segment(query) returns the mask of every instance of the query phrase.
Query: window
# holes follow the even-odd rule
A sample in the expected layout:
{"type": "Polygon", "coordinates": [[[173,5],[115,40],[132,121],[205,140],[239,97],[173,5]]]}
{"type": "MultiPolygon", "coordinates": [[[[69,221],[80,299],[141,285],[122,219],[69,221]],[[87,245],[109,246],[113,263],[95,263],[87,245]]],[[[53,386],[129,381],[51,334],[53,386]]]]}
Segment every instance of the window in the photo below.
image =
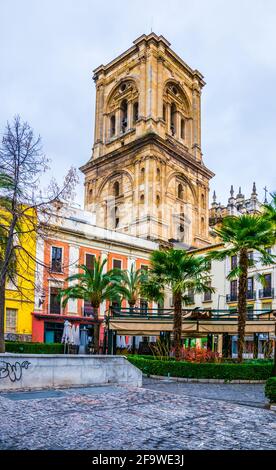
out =
{"type": "Polygon", "coordinates": [[[17,319],[17,310],[15,309],[6,308],[6,333],[16,333],[17,319]]]}
{"type": "Polygon", "coordinates": [[[156,197],[156,204],[158,208],[160,204],[160,197],[158,194],[156,197]]]}
{"type": "Polygon", "coordinates": [[[194,304],[194,290],[193,288],[189,288],[188,291],[188,299],[186,303],[189,305],[190,304],[194,304]]]}
{"type": "Polygon", "coordinates": [[[62,248],[58,247],[52,247],[51,269],[51,271],[59,273],[62,272],[62,248]]]}
{"type": "Polygon", "coordinates": [[[114,197],[118,197],[120,193],[120,185],[118,181],[116,181],[113,185],[113,195],[114,197]]]}
{"type": "Polygon", "coordinates": [[[185,120],[183,119],[181,119],[181,139],[183,139],[184,141],[185,137],[185,120]]]}
{"type": "Polygon", "coordinates": [[[272,285],[272,277],[270,273],[263,275],[264,281],[263,289],[261,289],[259,293],[261,298],[265,298],[272,297],[273,292],[272,285]]]}
{"type": "Polygon", "coordinates": [[[254,295],[254,281],[253,277],[251,277],[247,279],[247,299],[253,299],[254,295]]]}
{"type": "Polygon", "coordinates": [[[112,117],[111,115],[110,122],[110,137],[113,137],[115,135],[116,129],[116,118],[114,114],[112,117]]]}
{"type": "Polygon", "coordinates": [[[204,210],[206,208],[205,201],[205,196],[203,193],[201,196],[201,206],[204,210]]]}
{"type": "Polygon", "coordinates": [[[238,285],[237,280],[234,280],[230,281],[230,301],[236,301],[237,299],[237,291],[238,285]]]}
{"type": "Polygon", "coordinates": [[[91,254],[86,254],[85,259],[85,264],[88,269],[92,272],[94,271],[95,255],[91,254]]]}
{"type": "Polygon", "coordinates": [[[231,255],[231,270],[235,269],[237,266],[237,255],[233,255],[232,257],[231,255]]]}
{"type": "Polygon", "coordinates": [[[254,261],[254,253],[253,251],[249,251],[248,254],[248,265],[251,266],[253,265],[254,261]]]}
{"type": "Polygon", "coordinates": [[[139,114],[139,107],[138,102],[135,102],[133,106],[133,121],[134,125],[138,120],[139,114]]]}
{"type": "Polygon", "coordinates": [[[140,203],[143,204],[144,204],[144,197],[143,193],[140,197],[140,203]]]}
{"type": "MultiPolygon", "coordinates": [[[[212,292],[210,291],[206,291],[208,292],[204,292],[204,302],[211,301],[212,299],[212,292]]],[[[207,283],[208,287],[211,287],[211,281],[208,281],[207,283]]]]}
{"type": "Polygon", "coordinates": [[[118,259],[113,259],[113,268],[120,269],[122,269],[122,261],[118,259]]]}
{"type": "Polygon", "coordinates": [[[59,314],[61,313],[61,301],[59,297],[59,294],[61,289],[56,287],[51,287],[50,290],[50,312],[48,313],[59,314]]]}
{"type": "Polygon", "coordinates": [[[178,197],[179,199],[183,199],[184,195],[183,186],[182,184],[178,184],[178,197]]]}
{"type": "Polygon", "coordinates": [[[145,176],[145,168],[141,168],[140,179],[141,177],[141,182],[144,182],[145,176]]]}

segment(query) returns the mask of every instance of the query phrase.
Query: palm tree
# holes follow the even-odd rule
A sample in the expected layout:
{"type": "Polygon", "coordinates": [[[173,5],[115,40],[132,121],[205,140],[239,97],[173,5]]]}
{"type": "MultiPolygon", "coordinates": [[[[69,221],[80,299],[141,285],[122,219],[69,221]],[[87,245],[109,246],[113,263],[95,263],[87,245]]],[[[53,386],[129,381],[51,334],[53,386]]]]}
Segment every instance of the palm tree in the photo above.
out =
{"type": "Polygon", "coordinates": [[[93,271],[84,265],[79,265],[81,272],[70,276],[66,279],[71,285],[60,292],[60,296],[63,300],[61,301],[64,308],[70,299],[82,299],[89,302],[93,308],[95,318],[96,322],[94,328],[94,346],[97,353],[99,349],[99,321],[98,310],[102,302],[106,300],[118,300],[118,294],[115,290],[113,281],[114,277],[111,271],[104,273],[103,270],[107,260],[101,262],[99,258],[95,261],[93,271]]]}
{"type": "Polygon", "coordinates": [[[238,361],[242,363],[243,355],[245,330],[247,311],[247,287],[248,267],[254,265],[257,260],[250,260],[248,254],[253,250],[259,253],[259,260],[264,264],[269,264],[274,262],[274,256],[265,248],[272,246],[275,242],[275,231],[271,222],[265,215],[248,214],[244,214],[238,217],[236,216],[228,216],[223,219],[219,228],[215,229],[216,234],[220,237],[225,246],[224,250],[218,251],[213,251],[208,257],[212,259],[222,260],[235,255],[239,257],[239,262],[237,266],[229,272],[228,279],[232,279],[238,276],[238,361]]]}
{"type": "Polygon", "coordinates": [[[111,272],[113,278],[114,288],[116,289],[116,293],[120,296],[121,299],[126,299],[131,309],[136,305],[137,301],[140,296],[141,287],[142,283],[145,278],[145,271],[142,269],[135,270],[133,263],[130,270],[122,270],[114,268],[111,272]]]}
{"type": "Polygon", "coordinates": [[[268,218],[273,224],[275,229],[276,227],[276,192],[275,192],[271,194],[272,198],[271,202],[264,205],[264,214],[263,212],[264,217],[268,218]]]}
{"type": "Polygon", "coordinates": [[[175,356],[176,360],[180,360],[182,324],[182,304],[190,302],[187,293],[191,288],[195,293],[215,291],[210,285],[210,277],[208,271],[208,264],[204,257],[197,257],[182,250],[170,249],[162,251],[154,251],[151,256],[151,268],[149,272],[148,278],[143,287],[143,294],[150,300],[160,300],[164,295],[164,291],[167,287],[172,291],[174,308],[174,323],[173,327],[175,356]]]}

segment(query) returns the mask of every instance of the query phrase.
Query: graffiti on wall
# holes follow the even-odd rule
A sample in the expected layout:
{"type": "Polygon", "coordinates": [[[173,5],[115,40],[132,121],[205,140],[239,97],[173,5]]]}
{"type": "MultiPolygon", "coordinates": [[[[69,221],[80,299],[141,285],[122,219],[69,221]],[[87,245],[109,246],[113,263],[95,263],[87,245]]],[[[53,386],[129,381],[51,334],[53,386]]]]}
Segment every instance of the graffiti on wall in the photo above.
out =
{"type": "Polygon", "coordinates": [[[0,361],[0,379],[9,378],[11,382],[15,382],[21,380],[22,376],[23,369],[28,369],[31,363],[28,361],[18,362],[17,360],[14,364],[10,364],[9,362],[4,361],[0,361]]]}

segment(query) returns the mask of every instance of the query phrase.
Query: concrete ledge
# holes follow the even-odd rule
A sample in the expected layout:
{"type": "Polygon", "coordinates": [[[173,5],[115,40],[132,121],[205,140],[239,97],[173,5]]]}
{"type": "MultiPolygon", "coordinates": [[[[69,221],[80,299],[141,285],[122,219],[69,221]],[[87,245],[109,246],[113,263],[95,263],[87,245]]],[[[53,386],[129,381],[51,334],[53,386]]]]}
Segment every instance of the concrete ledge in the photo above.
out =
{"type": "Polygon", "coordinates": [[[149,377],[154,379],[178,382],[182,382],[189,383],[187,382],[196,383],[220,383],[241,384],[265,384],[266,382],[267,381],[257,380],[236,380],[228,381],[224,379],[204,379],[190,378],[172,377],[153,375],[151,375],[143,374],[144,377],[149,377]]]}
{"type": "Polygon", "coordinates": [[[68,355],[12,354],[0,354],[0,391],[9,390],[38,389],[59,387],[82,386],[110,384],[129,385],[137,387],[142,387],[142,372],[137,368],[128,362],[125,356],[91,355],[68,355]]]}

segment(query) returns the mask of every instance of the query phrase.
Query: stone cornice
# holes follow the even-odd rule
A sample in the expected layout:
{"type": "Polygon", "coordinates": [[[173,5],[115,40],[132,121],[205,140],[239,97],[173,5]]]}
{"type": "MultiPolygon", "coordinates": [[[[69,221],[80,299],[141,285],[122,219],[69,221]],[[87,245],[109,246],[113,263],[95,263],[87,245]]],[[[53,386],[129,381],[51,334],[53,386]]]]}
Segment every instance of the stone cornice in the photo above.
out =
{"type": "Polygon", "coordinates": [[[102,64],[93,70],[93,78],[96,82],[100,75],[104,75],[112,70],[112,68],[117,67],[121,63],[140,51],[145,48],[151,44],[153,44],[157,47],[162,47],[165,52],[166,53],[162,53],[162,61],[166,54],[184,70],[189,76],[191,78],[196,80],[201,88],[205,85],[204,78],[202,74],[196,69],[194,70],[190,67],[170,48],[171,44],[164,36],[160,35],[158,36],[153,32],[148,35],[144,34],[139,37],[133,41],[134,45],[119,55],[114,59],[105,65],[102,64]]]}
{"type": "Polygon", "coordinates": [[[210,179],[214,176],[214,173],[206,167],[203,163],[199,162],[187,152],[185,148],[181,149],[179,144],[177,147],[167,140],[164,140],[155,133],[150,132],[139,138],[133,141],[94,160],[91,160],[86,164],[80,167],[80,169],[85,175],[90,169],[94,169],[110,162],[111,161],[115,163],[115,161],[130,154],[136,154],[138,150],[145,147],[145,145],[155,145],[162,151],[179,161],[181,164],[186,163],[189,167],[210,179]]]}

